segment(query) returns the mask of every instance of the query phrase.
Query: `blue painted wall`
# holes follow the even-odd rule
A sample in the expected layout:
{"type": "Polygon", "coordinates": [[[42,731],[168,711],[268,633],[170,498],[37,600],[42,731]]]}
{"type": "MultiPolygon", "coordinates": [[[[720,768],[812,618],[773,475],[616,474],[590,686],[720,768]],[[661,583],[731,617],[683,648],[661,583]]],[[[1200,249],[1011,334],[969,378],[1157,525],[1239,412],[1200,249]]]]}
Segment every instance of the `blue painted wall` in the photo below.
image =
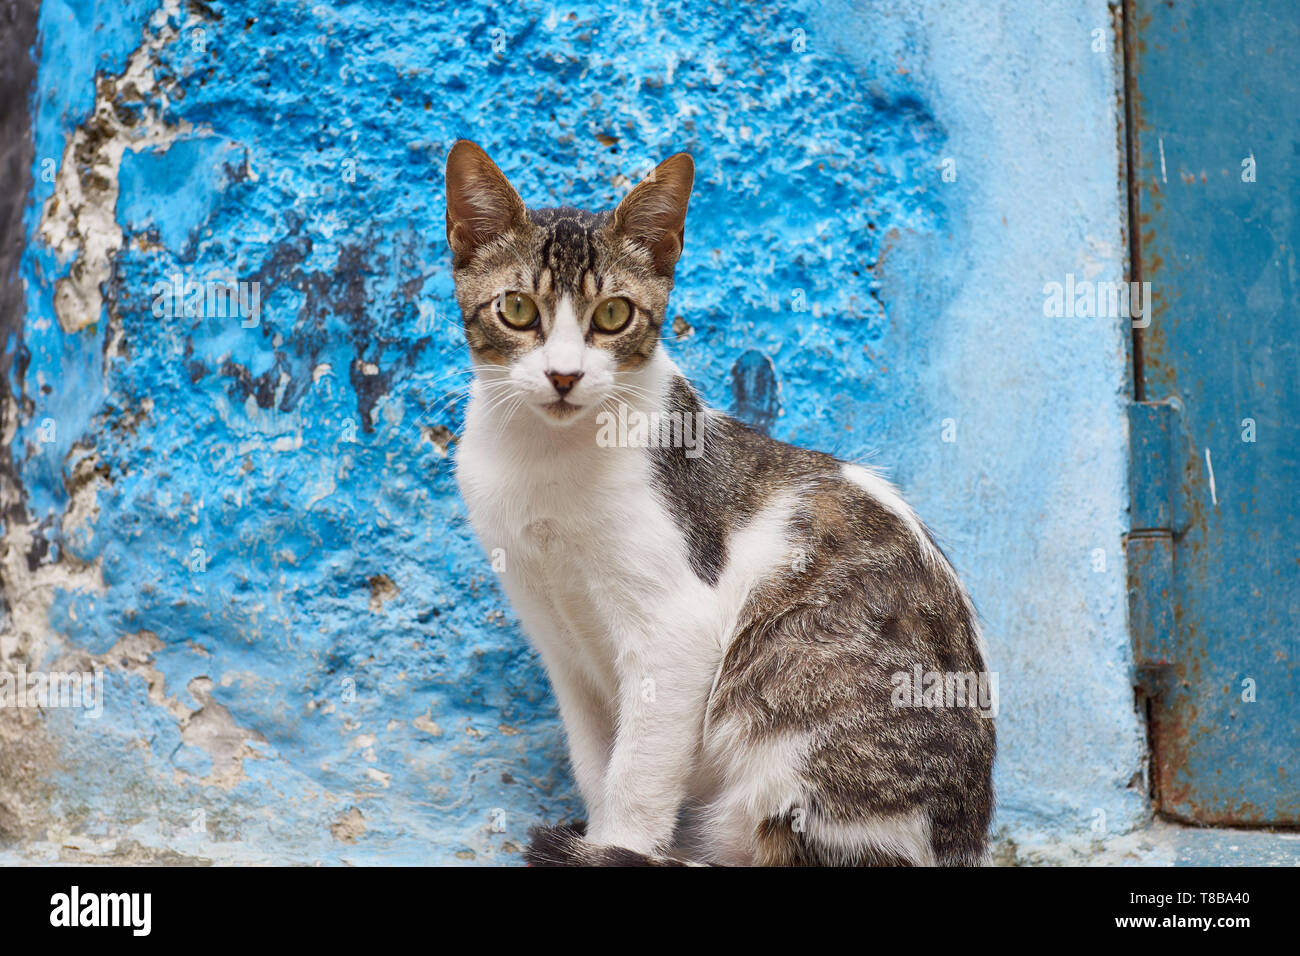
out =
{"type": "Polygon", "coordinates": [[[60,709],[26,728],[35,758],[1,784],[13,857],[180,854],[218,860],[515,862],[528,824],[579,811],[547,685],[473,539],[451,479],[466,367],[443,234],[442,163],[451,141],[467,135],[485,146],[532,204],[613,205],[655,161],[680,148],[694,153],[698,174],[667,344],[712,403],[761,421],[775,436],[887,468],[969,578],[1000,676],[999,823],[1009,848],[1130,830],[1147,812],[1124,607],[1126,325],[1121,319],[1044,319],[1042,286],[1071,274],[1118,281],[1124,250],[1111,18],[1105,2],[976,4],[957,20],[938,2],[717,7],[701,3],[416,5],[44,0],[39,18],[21,336],[11,337],[16,497],[4,526],[8,620],[0,657],[34,667],[98,666],[107,674],[102,718],[60,709]],[[259,283],[258,322],[157,308],[160,285],[175,277],[259,283]]]}

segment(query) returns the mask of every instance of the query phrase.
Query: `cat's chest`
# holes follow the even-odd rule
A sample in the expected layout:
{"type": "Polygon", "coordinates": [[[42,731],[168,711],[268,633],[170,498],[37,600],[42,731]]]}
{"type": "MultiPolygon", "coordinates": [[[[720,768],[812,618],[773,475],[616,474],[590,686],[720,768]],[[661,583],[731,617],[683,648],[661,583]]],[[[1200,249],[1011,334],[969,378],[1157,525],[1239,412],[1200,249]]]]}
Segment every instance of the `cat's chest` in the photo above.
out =
{"type": "Polygon", "coordinates": [[[680,535],[664,506],[645,453],[630,449],[608,449],[599,453],[538,458],[525,462],[503,460],[498,449],[467,444],[458,463],[457,478],[475,528],[488,549],[502,548],[507,566],[512,556],[547,577],[561,577],[577,571],[622,574],[647,571],[646,557],[655,556],[650,568],[678,564],[682,553],[680,535]]]}

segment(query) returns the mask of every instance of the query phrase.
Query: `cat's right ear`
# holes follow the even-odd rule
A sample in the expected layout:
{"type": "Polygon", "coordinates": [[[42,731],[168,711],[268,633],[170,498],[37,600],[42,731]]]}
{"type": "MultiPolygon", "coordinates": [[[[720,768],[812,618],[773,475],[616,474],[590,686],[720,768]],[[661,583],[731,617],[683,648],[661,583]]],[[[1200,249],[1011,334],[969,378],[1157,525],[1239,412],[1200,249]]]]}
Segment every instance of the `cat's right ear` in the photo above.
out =
{"type": "Polygon", "coordinates": [[[446,172],[446,225],[448,242],[453,253],[453,264],[457,269],[467,265],[481,247],[526,222],[527,212],[523,201],[500,170],[480,147],[471,141],[462,139],[455,143],[448,156],[446,172]]]}
{"type": "Polygon", "coordinates": [[[670,277],[683,248],[685,220],[694,176],[694,164],[689,154],[678,153],[663,161],[624,198],[613,213],[612,228],[615,234],[620,234],[645,247],[650,252],[655,271],[670,277]]]}

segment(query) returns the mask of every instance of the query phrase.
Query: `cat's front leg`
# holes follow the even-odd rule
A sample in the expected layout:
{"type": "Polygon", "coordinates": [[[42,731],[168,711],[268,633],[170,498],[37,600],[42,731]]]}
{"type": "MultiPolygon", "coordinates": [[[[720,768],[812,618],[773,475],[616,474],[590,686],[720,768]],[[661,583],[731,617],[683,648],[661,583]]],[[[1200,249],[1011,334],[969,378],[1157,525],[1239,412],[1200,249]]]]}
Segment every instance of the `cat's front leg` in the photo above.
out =
{"type": "MultiPolygon", "coordinates": [[[[558,703],[574,776],[590,818],[598,815],[604,800],[604,782],[614,737],[613,721],[605,703],[575,661],[575,651],[543,590],[529,585],[524,575],[508,574],[502,580],[512,605],[522,620],[534,646],[539,652],[558,703]]],[[[526,569],[528,563],[519,561],[526,569]]]]}
{"type": "Polygon", "coordinates": [[[542,655],[559,707],[574,777],[587,809],[589,819],[598,816],[604,803],[604,779],[607,771],[613,733],[611,720],[595,694],[572,665],[562,655],[543,650],[542,655]]]}
{"type": "Polygon", "coordinates": [[[713,675],[713,666],[698,661],[696,666],[675,666],[659,661],[657,667],[629,668],[621,680],[619,726],[604,782],[602,806],[592,817],[586,838],[590,843],[623,848],[648,855],[670,846],[678,817],[697,758],[703,714],[713,675]]]}

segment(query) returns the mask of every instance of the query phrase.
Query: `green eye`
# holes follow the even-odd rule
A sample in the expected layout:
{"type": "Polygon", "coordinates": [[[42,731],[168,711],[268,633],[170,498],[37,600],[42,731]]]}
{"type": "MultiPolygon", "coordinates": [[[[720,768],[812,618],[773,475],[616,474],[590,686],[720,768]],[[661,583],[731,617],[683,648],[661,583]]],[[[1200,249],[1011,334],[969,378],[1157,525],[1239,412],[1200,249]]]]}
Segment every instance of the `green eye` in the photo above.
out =
{"type": "Polygon", "coordinates": [[[598,304],[593,315],[593,324],[599,330],[606,333],[614,333],[620,331],[630,320],[632,312],[631,304],[624,298],[610,298],[598,304]]]}
{"type": "Polygon", "coordinates": [[[527,329],[536,323],[538,315],[538,309],[534,301],[528,296],[522,293],[511,291],[503,294],[498,305],[498,312],[503,322],[515,329],[527,329]]]}

